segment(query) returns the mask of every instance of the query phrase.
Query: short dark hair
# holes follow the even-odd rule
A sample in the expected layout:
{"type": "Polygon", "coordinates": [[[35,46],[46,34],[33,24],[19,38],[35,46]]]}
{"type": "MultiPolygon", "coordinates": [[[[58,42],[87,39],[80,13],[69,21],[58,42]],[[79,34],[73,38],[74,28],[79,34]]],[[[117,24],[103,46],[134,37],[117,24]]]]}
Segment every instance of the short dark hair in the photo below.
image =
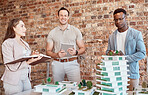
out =
{"type": "Polygon", "coordinates": [[[115,10],[113,14],[114,15],[118,13],[123,12],[126,16],[126,11],[124,9],[120,8],[119,8],[115,10]]]}
{"type": "Polygon", "coordinates": [[[58,11],[58,15],[59,17],[59,12],[62,10],[66,10],[68,13],[68,17],[70,13],[69,13],[68,9],[67,9],[63,7],[61,7],[58,11]]]}

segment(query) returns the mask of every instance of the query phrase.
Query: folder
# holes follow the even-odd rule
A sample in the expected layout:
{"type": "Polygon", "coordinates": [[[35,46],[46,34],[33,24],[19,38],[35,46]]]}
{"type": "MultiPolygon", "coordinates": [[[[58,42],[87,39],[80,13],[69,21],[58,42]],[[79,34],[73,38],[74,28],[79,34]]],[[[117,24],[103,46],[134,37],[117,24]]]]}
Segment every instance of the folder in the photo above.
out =
{"type": "MultiPolygon", "coordinates": [[[[37,55],[34,55],[30,56],[25,56],[19,59],[15,60],[11,62],[5,63],[8,64],[14,64],[20,62],[26,61],[32,58],[37,58],[39,56],[37,55]]],[[[31,63],[28,65],[34,65],[45,62],[50,59],[51,59],[51,57],[46,55],[40,54],[42,57],[41,59],[31,63]]]]}

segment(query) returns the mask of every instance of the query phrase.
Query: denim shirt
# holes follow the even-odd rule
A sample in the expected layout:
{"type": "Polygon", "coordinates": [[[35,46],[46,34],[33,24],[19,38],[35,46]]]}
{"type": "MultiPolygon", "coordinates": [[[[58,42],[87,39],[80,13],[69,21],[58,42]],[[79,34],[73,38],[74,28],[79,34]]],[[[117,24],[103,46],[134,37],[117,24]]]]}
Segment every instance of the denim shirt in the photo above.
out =
{"type": "MultiPolygon", "coordinates": [[[[141,32],[132,28],[129,27],[127,33],[125,43],[125,56],[127,56],[126,59],[128,60],[127,64],[129,64],[129,71],[128,73],[130,74],[129,78],[134,79],[139,79],[140,75],[139,77],[139,65],[138,61],[144,58],[146,54],[146,50],[143,39],[141,32]]],[[[110,35],[108,42],[108,47],[106,53],[106,55],[109,51],[110,50],[116,50],[117,48],[117,29],[116,31],[111,34],[113,35],[110,35]]]]}

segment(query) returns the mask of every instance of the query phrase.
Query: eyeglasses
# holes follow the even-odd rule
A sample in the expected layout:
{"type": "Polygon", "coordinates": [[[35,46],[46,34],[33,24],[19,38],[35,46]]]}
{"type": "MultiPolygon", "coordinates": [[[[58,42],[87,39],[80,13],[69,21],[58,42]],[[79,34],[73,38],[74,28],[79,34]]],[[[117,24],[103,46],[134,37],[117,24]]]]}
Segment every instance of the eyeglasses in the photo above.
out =
{"type": "Polygon", "coordinates": [[[121,21],[126,17],[124,16],[123,18],[115,19],[114,20],[116,23],[118,20],[121,21]]]}

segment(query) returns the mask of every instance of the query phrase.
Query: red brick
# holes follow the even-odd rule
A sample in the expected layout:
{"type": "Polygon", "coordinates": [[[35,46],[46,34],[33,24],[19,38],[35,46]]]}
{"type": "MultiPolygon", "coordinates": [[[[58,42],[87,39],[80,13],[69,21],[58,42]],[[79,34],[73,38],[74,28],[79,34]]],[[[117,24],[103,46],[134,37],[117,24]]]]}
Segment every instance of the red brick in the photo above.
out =
{"type": "Polygon", "coordinates": [[[144,3],[144,0],[131,0],[131,3],[144,3]]]}
{"type": "Polygon", "coordinates": [[[130,5],[129,8],[134,8],[134,5],[130,5]]]}
{"type": "Polygon", "coordinates": [[[137,25],[143,25],[143,21],[139,21],[138,20],[137,25]]]}
{"type": "Polygon", "coordinates": [[[104,18],[109,18],[109,15],[104,15],[104,18]]]}
{"type": "Polygon", "coordinates": [[[148,16],[148,12],[144,12],[144,16],[148,16]]]}
{"type": "Polygon", "coordinates": [[[97,0],[97,3],[103,3],[103,0],[97,0]]]}
{"type": "Polygon", "coordinates": [[[107,0],[103,0],[103,3],[107,3],[109,1],[107,0]]]}
{"type": "MultiPolygon", "coordinates": [[[[28,0],[22,0],[19,2],[14,1],[16,0],[1,0],[0,5],[0,27],[1,31],[0,33],[1,39],[0,37],[0,42],[1,44],[4,37],[4,36],[8,23],[12,18],[21,17],[26,25],[27,31],[26,37],[23,37],[24,40],[28,42],[32,50],[38,49],[41,53],[46,54],[46,39],[48,34],[51,30],[52,29],[59,25],[58,23],[57,12],[59,8],[64,6],[70,10],[70,18],[69,23],[80,29],[83,35],[84,41],[86,45],[87,49],[84,55],[85,57],[85,62],[83,59],[83,64],[79,65],[81,66],[81,77],[88,80],[92,80],[94,84],[96,78],[94,75],[96,72],[95,68],[97,63],[101,62],[101,55],[105,55],[105,52],[107,48],[109,35],[115,30],[117,29],[114,23],[112,14],[115,9],[119,7],[121,7],[127,10],[128,18],[127,20],[130,26],[142,32],[146,48],[146,53],[148,53],[148,46],[147,37],[146,33],[147,33],[148,18],[148,14],[146,10],[147,6],[148,8],[147,0],[131,0],[127,1],[119,0],[85,0],[87,1],[83,2],[80,0],[75,1],[69,0],[62,1],[58,0],[38,0],[34,1],[28,0]],[[144,8],[136,8],[139,7],[141,6],[144,8]]],[[[37,65],[32,67],[32,85],[41,84],[42,80],[46,80],[46,65],[41,64],[43,65],[37,65]]],[[[146,69],[142,61],[140,63],[140,84],[144,81],[148,81],[148,77],[143,77],[148,75],[145,70],[147,70],[146,69]]],[[[50,71],[49,75],[53,82],[51,63],[50,66],[50,71]]],[[[2,59],[0,56],[0,63],[2,59]]],[[[67,80],[67,77],[65,77],[65,80],[67,80]]],[[[1,92],[1,87],[0,90],[1,92]]]]}
{"type": "Polygon", "coordinates": [[[109,0],[109,2],[114,2],[114,0],[109,0]]]}

